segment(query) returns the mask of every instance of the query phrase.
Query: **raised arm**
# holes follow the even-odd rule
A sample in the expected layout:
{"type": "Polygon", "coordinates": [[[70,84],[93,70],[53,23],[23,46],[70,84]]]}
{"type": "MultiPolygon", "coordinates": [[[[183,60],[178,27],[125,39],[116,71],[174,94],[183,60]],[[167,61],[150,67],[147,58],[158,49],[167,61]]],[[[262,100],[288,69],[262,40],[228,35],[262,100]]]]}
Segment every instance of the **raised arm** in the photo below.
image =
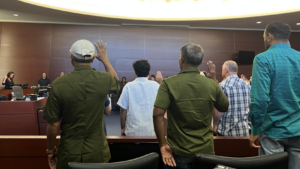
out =
{"type": "Polygon", "coordinates": [[[2,82],[2,85],[5,85],[7,77],[7,76],[6,74],[2,82]]]}
{"type": "Polygon", "coordinates": [[[97,50],[97,53],[96,58],[101,62],[102,62],[105,68],[106,72],[110,73],[113,76],[117,79],[119,80],[119,79],[115,71],[110,63],[110,62],[107,56],[107,50],[106,52],[107,47],[106,42],[104,45],[102,40],[100,43],[98,40],[96,45],[96,43],[94,43],[94,44],[97,50]]]}

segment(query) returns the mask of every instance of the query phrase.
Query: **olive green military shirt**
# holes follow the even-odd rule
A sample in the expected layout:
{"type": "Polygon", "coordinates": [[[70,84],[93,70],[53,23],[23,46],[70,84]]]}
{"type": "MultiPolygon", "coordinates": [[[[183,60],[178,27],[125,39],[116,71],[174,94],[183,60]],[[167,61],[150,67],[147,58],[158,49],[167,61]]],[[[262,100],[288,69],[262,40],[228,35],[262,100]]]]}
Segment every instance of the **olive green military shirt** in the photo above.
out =
{"type": "Polygon", "coordinates": [[[211,124],[213,107],[220,109],[227,108],[228,104],[227,99],[216,82],[206,77],[201,75],[198,68],[188,68],[182,70],[179,74],[168,78],[163,81],[160,86],[154,106],[166,109],[168,113],[167,139],[167,143],[172,148],[173,152],[177,155],[185,157],[194,157],[195,153],[214,154],[213,137],[211,124]]]}
{"type": "Polygon", "coordinates": [[[108,73],[95,71],[89,66],[77,66],[73,72],[58,78],[53,83],[50,92],[49,97],[47,101],[43,118],[50,123],[54,123],[61,120],[61,135],[60,144],[58,150],[58,154],[57,169],[66,169],[68,162],[76,162],[95,163],[108,162],[110,159],[110,152],[104,131],[103,118],[104,107],[107,95],[111,92],[117,93],[119,89],[119,81],[108,73]]]}

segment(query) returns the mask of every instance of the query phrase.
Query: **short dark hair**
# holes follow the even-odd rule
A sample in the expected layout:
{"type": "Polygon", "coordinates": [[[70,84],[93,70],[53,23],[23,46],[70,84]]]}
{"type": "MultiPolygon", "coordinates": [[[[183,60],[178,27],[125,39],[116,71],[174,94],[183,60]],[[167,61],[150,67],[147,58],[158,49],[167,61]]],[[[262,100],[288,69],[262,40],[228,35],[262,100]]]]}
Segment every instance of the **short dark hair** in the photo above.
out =
{"type": "Polygon", "coordinates": [[[73,56],[74,61],[80,63],[91,63],[93,60],[93,58],[89,59],[90,60],[79,59],[73,56]]]}
{"type": "Polygon", "coordinates": [[[275,40],[288,40],[290,39],[291,29],[289,25],[279,21],[275,21],[277,22],[273,22],[267,25],[265,31],[266,35],[268,35],[268,33],[272,34],[274,36],[275,40]]]}
{"type": "Polygon", "coordinates": [[[152,75],[150,76],[155,78],[155,75],[152,75]]]}
{"type": "Polygon", "coordinates": [[[133,67],[137,76],[140,77],[147,77],[149,75],[150,69],[150,63],[149,65],[148,60],[138,60],[133,63],[133,67]]]}
{"type": "Polygon", "coordinates": [[[191,43],[187,45],[186,45],[181,48],[181,56],[185,59],[188,64],[194,67],[195,67],[199,66],[202,62],[203,56],[204,56],[204,52],[201,46],[197,44],[191,43]]]}

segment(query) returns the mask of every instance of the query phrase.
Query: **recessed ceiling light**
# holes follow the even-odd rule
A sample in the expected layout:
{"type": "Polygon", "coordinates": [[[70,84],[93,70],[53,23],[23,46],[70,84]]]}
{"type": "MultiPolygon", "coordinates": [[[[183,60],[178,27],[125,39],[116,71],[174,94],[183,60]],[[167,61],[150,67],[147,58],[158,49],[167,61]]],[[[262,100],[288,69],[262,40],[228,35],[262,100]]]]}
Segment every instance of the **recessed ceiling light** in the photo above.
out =
{"type": "Polygon", "coordinates": [[[18,16],[18,14],[13,14],[14,16],[18,16]]]}
{"type": "Polygon", "coordinates": [[[296,25],[300,25],[300,23],[296,23],[296,25]]]}
{"type": "Polygon", "coordinates": [[[255,23],[260,24],[263,22],[259,21],[255,23]]]}

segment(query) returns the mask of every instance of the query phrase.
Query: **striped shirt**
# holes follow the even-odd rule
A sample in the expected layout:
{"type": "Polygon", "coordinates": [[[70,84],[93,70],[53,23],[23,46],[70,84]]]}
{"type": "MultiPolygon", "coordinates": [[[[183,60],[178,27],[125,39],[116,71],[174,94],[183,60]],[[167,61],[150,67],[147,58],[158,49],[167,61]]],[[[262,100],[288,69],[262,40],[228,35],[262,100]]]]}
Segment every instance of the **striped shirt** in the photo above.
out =
{"type": "Polygon", "coordinates": [[[245,81],[241,79],[239,79],[237,75],[232,75],[227,77],[224,81],[220,83],[220,86],[227,97],[229,102],[229,106],[228,111],[223,113],[219,122],[217,132],[225,136],[249,136],[248,117],[249,113],[250,97],[250,92],[251,88],[249,84],[245,81]]]}

